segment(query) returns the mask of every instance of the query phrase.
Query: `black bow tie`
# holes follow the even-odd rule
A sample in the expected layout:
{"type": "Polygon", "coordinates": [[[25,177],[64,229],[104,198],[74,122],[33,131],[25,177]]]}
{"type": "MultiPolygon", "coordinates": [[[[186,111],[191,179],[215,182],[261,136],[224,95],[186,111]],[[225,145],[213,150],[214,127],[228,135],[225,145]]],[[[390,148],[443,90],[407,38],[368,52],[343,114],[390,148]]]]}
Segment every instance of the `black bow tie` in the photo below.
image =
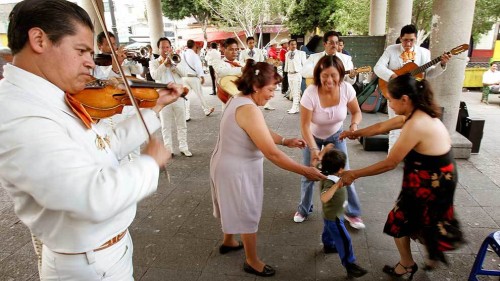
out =
{"type": "Polygon", "coordinates": [[[248,54],[250,57],[254,57],[253,56],[255,52],[252,50],[250,50],[248,54]]]}
{"type": "Polygon", "coordinates": [[[295,53],[296,52],[292,51],[289,56],[289,58],[293,60],[294,58],[295,53]]]}

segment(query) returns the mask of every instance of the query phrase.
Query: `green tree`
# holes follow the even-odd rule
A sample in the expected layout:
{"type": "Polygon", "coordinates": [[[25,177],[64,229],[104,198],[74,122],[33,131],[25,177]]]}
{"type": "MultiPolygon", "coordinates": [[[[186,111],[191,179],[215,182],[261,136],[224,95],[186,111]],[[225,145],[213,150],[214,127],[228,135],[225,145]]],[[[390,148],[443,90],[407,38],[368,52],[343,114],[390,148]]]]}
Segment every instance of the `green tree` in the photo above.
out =
{"type": "Polygon", "coordinates": [[[170,19],[177,20],[181,20],[187,17],[193,17],[196,21],[200,23],[203,31],[205,41],[207,41],[207,28],[209,23],[211,19],[211,14],[209,9],[204,5],[203,5],[201,0],[185,0],[181,1],[175,0],[161,0],[162,7],[162,11],[164,16],[170,19]]]}
{"type": "Polygon", "coordinates": [[[296,0],[292,2],[287,14],[287,18],[284,23],[288,28],[291,34],[305,34],[309,32],[316,33],[316,29],[318,28],[322,30],[329,30],[334,28],[334,13],[337,7],[336,0],[296,0]]]}
{"type": "Polygon", "coordinates": [[[356,35],[368,35],[369,22],[370,10],[370,0],[345,0],[343,1],[339,1],[338,7],[333,16],[333,22],[335,23],[334,30],[341,32],[344,36],[350,32],[356,35]]]}

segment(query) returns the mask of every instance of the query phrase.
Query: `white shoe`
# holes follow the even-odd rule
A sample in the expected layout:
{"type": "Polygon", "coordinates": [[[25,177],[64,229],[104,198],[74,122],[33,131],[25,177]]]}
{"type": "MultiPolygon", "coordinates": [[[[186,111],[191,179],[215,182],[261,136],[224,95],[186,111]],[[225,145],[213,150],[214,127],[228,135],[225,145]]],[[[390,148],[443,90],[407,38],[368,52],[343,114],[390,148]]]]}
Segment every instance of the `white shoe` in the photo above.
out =
{"type": "Polygon", "coordinates": [[[192,154],[189,150],[185,149],[187,150],[181,150],[180,153],[187,157],[191,157],[192,155],[192,154]]]}
{"type": "Polygon", "coordinates": [[[350,217],[346,215],[343,217],[349,222],[350,226],[356,229],[363,229],[366,227],[361,218],[359,217],[350,217]]]}
{"type": "Polygon", "coordinates": [[[270,106],[265,106],[264,109],[266,110],[270,110],[271,111],[276,109],[270,106]]]}
{"type": "Polygon", "coordinates": [[[287,113],[290,114],[295,114],[300,112],[297,110],[288,110],[287,113]]]}
{"type": "Polygon", "coordinates": [[[294,219],[293,217],[294,222],[299,223],[300,223],[306,220],[306,217],[302,216],[299,212],[296,212],[294,215],[294,219]]]}
{"type": "Polygon", "coordinates": [[[204,112],[206,116],[208,116],[212,114],[214,112],[215,108],[213,108],[213,107],[209,109],[204,112]]]}

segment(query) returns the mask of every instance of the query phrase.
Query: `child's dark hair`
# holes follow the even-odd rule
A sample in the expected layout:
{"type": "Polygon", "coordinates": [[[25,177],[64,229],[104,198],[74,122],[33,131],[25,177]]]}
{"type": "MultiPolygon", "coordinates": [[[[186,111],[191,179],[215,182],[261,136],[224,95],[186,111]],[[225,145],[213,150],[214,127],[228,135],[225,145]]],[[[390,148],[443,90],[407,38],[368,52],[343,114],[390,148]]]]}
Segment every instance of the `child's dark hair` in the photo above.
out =
{"type": "Polygon", "coordinates": [[[326,154],[322,157],[321,164],[321,172],[325,175],[331,175],[337,173],[339,170],[344,168],[346,164],[346,158],[347,158],[345,153],[337,149],[332,149],[325,153],[326,154]]]}

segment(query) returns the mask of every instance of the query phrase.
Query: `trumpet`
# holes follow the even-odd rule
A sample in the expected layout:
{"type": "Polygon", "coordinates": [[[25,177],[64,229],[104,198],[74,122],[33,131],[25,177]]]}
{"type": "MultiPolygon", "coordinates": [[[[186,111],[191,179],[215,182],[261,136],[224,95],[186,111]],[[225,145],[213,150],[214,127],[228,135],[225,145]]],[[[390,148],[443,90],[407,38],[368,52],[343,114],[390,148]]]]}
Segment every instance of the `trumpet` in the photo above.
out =
{"type": "Polygon", "coordinates": [[[148,47],[143,47],[138,50],[126,50],[126,57],[129,59],[135,59],[137,58],[142,59],[140,58],[148,59],[151,57],[151,53],[148,47]]]}
{"type": "MultiPolygon", "coordinates": [[[[166,60],[170,60],[171,63],[175,65],[181,62],[181,56],[175,53],[167,53],[166,56],[166,60]]],[[[160,64],[164,63],[166,61],[162,59],[160,62],[160,64]]]]}

